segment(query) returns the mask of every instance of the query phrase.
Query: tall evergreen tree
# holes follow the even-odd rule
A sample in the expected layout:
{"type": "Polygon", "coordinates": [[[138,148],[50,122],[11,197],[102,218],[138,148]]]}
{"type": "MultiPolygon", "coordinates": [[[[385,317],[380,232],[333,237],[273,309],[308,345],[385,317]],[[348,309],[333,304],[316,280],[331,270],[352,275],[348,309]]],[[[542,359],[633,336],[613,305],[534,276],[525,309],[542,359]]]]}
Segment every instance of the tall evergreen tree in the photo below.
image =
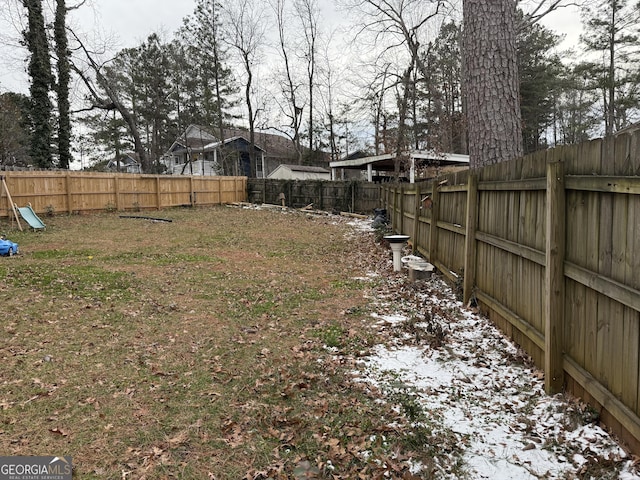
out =
{"type": "Polygon", "coordinates": [[[54,25],[54,33],[57,61],[57,67],[58,75],[56,87],[58,110],[58,167],[64,169],[68,169],[71,158],[71,137],[72,133],[71,129],[69,95],[70,71],[68,42],[66,28],[66,19],[67,9],[65,4],[65,0],[57,0],[54,25]]]}
{"type": "Polygon", "coordinates": [[[137,89],[142,93],[141,100],[137,110],[139,117],[138,121],[145,126],[147,150],[154,161],[156,166],[160,157],[168,148],[173,140],[166,137],[167,128],[172,121],[173,105],[173,90],[168,81],[171,68],[165,45],[161,41],[157,34],[153,34],[148,37],[147,41],[138,48],[138,62],[134,65],[135,71],[141,75],[141,88],[137,89]]]}
{"type": "Polygon", "coordinates": [[[10,92],[0,94],[0,165],[10,165],[27,166],[30,160],[28,150],[30,142],[27,121],[29,106],[29,98],[23,95],[10,92]]]}
{"type": "Polygon", "coordinates": [[[30,154],[35,165],[41,168],[50,168],[54,165],[51,148],[52,138],[52,128],[51,124],[52,106],[49,94],[53,81],[49,52],[49,48],[42,6],[42,0],[22,0],[28,14],[28,26],[24,34],[25,42],[30,53],[28,71],[30,78],[30,97],[29,124],[31,136],[30,154]]]}
{"type": "Polygon", "coordinates": [[[588,52],[597,54],[596,58],[603,60],[591,62],[591,76],[597,80],[593,87],[602,91],[602,100],[605,135],[610,135],[626,125],[628,108],[639,108],[639,92],[637,91],[638,73],[637,61],[633,62],[631,49],[637,47],[638,37],[637,25],[640,20],[640,4],[636,3],[629,4],[628,0],[599,0],[588,5],[584,12],[583,21],[586,33],[580,37],[588,52]]]}
{"type": "Polygon", "coordinates": [[[436,106],[439,110],[438,123],[434,128],[432,135],[438,138],[437,147],[445,152],[462,153],[467,153],[466,136],[466,127],[463,120],[462,109],[462,82],[461,53],[460,49],[462,37],[461,27],[452,21],[443,25],[440,30],[438,37],[434,43],[433,58],[430,62],[435,76],[430,87],[438,96],[436,106]]]}
{"type": "Polygon", "coordinates": [[[224,140],[224,127],[232,118],[229,112],[237,103],[234,98],[237,93],[230,70],[225,64],[228,54],[222,39],[220,13],[221,9],[218,0],[197,0],[196,7],[192,15],[186,18],[179,34],[181,44],[185,47],[181,50],[187,57],[187,68],[175,72],[180,85],[180,94],[185,96],[186,100],[180,113],[180,122],[185,128],[189,122],[214,127],[216,136],[224,140]]]}
{"type": "Polygon", "coordinates": [[[597,127],[603,122],[597,111],[598,95],[596,91],[591,88],[589,79],[590,65],[578,64],[567,71],[561,89],[556,97],[553,111],[555,119],[553,133],[554,131],[554,144],[573,144],[587,141],[597,131],[597,127]]]}
{"type": "Polygon", "coordinates": [[[554,52],[559,42],[559,37],[541,25],[536,23],[521,22],[522,27],[518,32],[518,53],[520,84],[520,104],[522,120],[522,130],[524,154],[549,147],[545,134],[547,129],[553,122],[554,103],[563,84],[564,70],[561,60],[554,52]]]}

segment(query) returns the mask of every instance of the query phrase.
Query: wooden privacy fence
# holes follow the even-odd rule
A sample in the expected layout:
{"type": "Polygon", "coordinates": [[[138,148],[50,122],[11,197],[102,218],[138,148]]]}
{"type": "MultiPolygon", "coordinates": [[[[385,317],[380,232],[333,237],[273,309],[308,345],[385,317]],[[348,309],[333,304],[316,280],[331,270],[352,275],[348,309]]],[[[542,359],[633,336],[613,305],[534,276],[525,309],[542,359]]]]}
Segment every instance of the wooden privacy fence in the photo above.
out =
{"type": "MultiPolygon", "coordinates": [[[[36,212],[71,213],[106,210],[141,210],[180,206],[203,206],[242,201],[246,201],[246,177],[188,176],[147,175],[62,171],[2,172],[13,201],[21,207],[30,203],[36,212]]],[[[0,195],[0,215],[9,216],[11,207],[4,188],[0,195]]]]}
{"type": "Polygon", "coordinates": [[[290,207],[299,208],[312,204],[314,208],[321,210],[354,212],[361,213],[372,213],[373,209],[381,207],[381,188],[379,184],[361,181],[294,180],[264,179],[248,179],[248,201],[254,203],[262,203],[281,204],[280,193],[284,194],[285,205],[290,207]]]}
{"type": "Polygon", "coordinates": [[[463,290],[464,303],[474,299],[497,325],[525,349],[545,372],[545,387],[550,394],[566,389],[600,409],[601,419],[625,440],[636,452],[640,451],[640,176],[640,130],[608,139],[552,149],[509,162],[441,177],[429,183],[386,186],[383,195],[395,232],[410,235],[415,249],[424,255],[463,290]]]}

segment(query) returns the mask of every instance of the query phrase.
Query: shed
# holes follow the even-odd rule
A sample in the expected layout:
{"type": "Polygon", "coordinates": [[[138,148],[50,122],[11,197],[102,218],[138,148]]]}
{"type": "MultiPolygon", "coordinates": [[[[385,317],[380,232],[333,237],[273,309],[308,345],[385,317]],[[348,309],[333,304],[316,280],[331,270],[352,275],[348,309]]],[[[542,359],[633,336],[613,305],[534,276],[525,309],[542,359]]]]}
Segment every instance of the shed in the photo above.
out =
{"type": "Polygon", "coordinates": [[[314,166],[281,164],[267,177],[272,179],[293,180],[331,180],[331,172],[325,168],[314,166]]]}

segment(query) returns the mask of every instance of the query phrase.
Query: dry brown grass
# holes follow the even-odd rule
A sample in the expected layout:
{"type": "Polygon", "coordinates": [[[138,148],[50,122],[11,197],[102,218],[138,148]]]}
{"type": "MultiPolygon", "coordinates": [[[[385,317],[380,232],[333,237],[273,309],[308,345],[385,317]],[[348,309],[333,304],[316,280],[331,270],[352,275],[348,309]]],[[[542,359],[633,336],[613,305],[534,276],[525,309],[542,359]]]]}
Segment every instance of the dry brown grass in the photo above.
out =
{"type": "Polygon", "coordinates": [[[391,465],[393,442],[378,440],[394,414],[375,401],[375,393],[349,380],[349,367],[327,353],[324,343],[356,355],[368,347],[367,331],[358,327],[368,321],[364,282],[352,279],[363,274],[355,261],[363,246],[345,236],[346,222],[327,217],[223,207],[210,209],[177,209],[150,214],[174,220],[170,223],[121,218],[116,214],[46,218],[46,232],[7,232],[10,239],[20,244],[21,256],[0,259],[0,295],[3,311],[0,351],[0,450],[4,455],[72,455],[77,478],[309,478],[313,477],[354,478],[357,472],[370,479],[381,472],[380,464],[391,465]]]}

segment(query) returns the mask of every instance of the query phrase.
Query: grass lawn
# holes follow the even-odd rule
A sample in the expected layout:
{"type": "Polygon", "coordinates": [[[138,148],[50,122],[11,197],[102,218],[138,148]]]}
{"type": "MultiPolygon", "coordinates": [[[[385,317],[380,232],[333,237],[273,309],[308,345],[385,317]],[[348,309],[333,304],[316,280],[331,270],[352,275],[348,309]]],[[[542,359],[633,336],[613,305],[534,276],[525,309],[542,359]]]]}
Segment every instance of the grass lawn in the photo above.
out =
{"type": "MultiPolygon", "coordinates": [[[[0,452],[4,455],[72,455],[76,478],[181,478],[185,479],[296,478],[376,478],[395,463],[401,465],[403,448],[402,419],[387,406],[375,400],[379,395],[368,385],[350,381],[351,366],[333,357],[326,346],[335,347],[356,357],[373,342],[363,325],[370,321],[365,293],[370,286],[361,278],[360,257],[375,248],[349,236],[345,219],[272,211],[223,207],[207,209],[177,209],[145,214],[174,220],[170,223],[120,217],[115,212],[100,215],[45,217],[46,232],[18,232],[3,221],[8,238],[20,244],[21,256],[0,258],[0,296],[3,312],[0,328],[0,452]]],[[[412,478],[404,466],[397,466],[397,478],[412,478]]]]}

